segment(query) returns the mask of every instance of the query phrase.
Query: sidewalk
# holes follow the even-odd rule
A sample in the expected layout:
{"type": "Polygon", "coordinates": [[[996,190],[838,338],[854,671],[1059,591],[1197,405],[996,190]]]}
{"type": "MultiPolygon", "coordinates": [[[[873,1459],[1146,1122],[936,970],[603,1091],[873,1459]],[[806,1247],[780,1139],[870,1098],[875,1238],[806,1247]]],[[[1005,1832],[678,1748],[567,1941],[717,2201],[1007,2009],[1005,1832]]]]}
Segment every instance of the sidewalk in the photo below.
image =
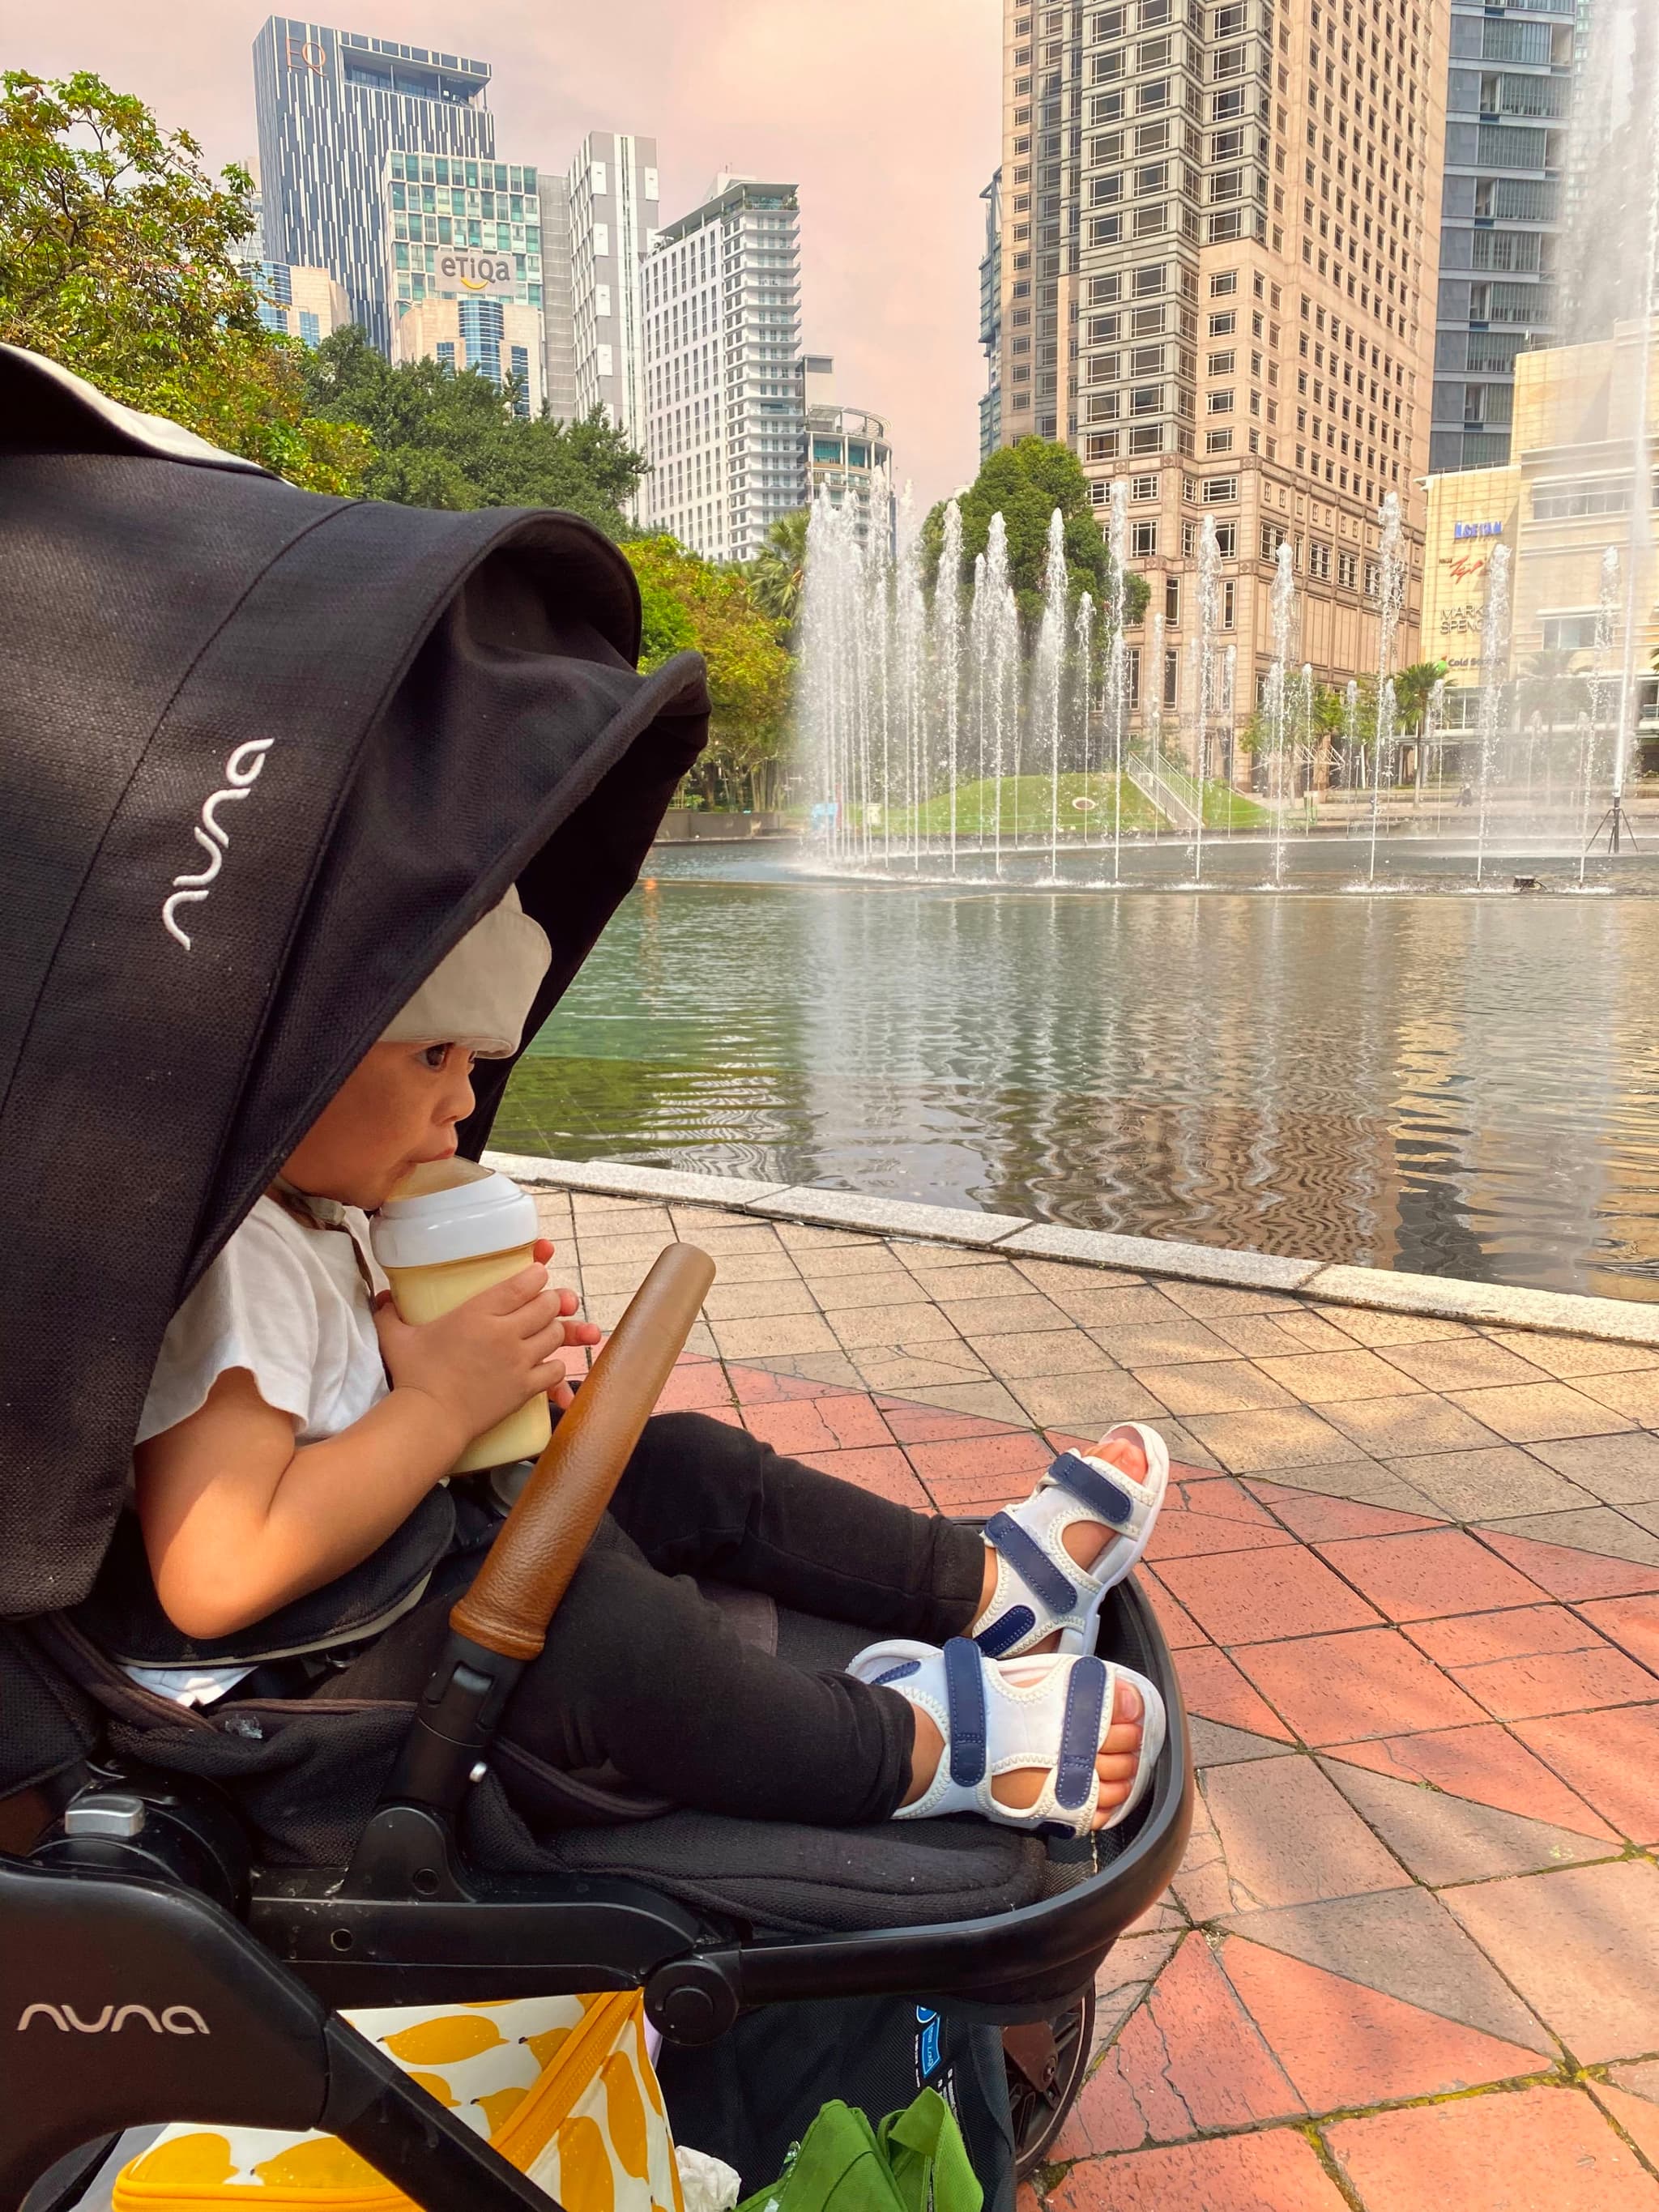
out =
{"type": "Polygon", "coordinates": [[[1116,1948],[1101,1973],[1097,2061],[1047,2179],[1054,2212],[1659,2212],[1659,1345],[1497,1326],[830,1227],[694,1203],[546,1189],[537,1202],[593,1319],[609,1326],[665,1240],[694,1240],[716,1257],[720,1274],[664,1406],[698,1407],[889,1497],[945,1511],[989,1510],[1024,1493],[1055,1447],[1089,1442],[1115,1417],[1155,1422],[1183,1465],[1141,1576],[1178,1653],[1202,1786],[1191,1849],[1170,1895],[1116,1948]]]}

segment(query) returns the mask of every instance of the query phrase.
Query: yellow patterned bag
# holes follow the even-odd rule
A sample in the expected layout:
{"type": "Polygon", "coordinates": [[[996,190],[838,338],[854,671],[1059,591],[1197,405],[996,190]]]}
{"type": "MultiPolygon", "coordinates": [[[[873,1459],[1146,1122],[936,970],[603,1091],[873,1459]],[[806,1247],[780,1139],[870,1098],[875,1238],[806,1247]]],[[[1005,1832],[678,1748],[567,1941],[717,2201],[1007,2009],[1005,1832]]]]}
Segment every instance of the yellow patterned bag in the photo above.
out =
{"type": "MultiPolygon", "coordinates": [[[[352,2012],[344,2016],[503,2155],[573,2212],[684,2212],[678,2170],[659,2087],[646,2048],[642,1999],[635,1991],[454,2006],[440,2011],[404,2008],[352,2012]]],[[[211,2130],[179,2123],[119,2172],[112,2191],[114,2212],[411,2212],[410,2201],[337,2138],[247,2129],[211,2130]]]]}

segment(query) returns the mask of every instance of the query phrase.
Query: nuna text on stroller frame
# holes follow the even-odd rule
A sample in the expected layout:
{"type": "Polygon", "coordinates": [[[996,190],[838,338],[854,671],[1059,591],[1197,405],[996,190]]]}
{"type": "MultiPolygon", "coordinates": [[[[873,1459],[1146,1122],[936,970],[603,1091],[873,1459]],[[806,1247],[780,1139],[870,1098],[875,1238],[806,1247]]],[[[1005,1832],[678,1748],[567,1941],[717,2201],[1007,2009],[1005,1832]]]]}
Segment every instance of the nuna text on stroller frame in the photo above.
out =
{"type": "MultiPolygon", "coordinates": [[[[1102,1858],[968,1819],[827,1832],[588,1801],[588,1824],[532,1835],[490,1765],[494,1719],[556,1602],[695,1316],[710,1271],[688,1247],[672,1248],[595,1366],[544,1467],[497,1535],[419,1707],[232,1696],[197,1716],[141,1692],[98,1645],[98,1586],[131,1534],[123,1506],[136,1418],[166,1322],[328,1097],[414,988],[511,884],[550,937],[555,960],[525,1034],[544,1020],[634,879],[674,789],[705,739],[708,701],[695,655],[638,676],[639,600],[627,562],[592,526],[556,513],[435,513],[307,495],[149,418],[131,416],[35,357],[0,348],[1,693],[0,836],[8,896],[0,979],[3,1456],[0,1475],[0,2210],[72,2204],[120,2130],[172,2120],[334,2132],[429,2212],[489,2212],[550,2202],[340,2018],[338,2008],[639,1988],[672,2052],[714,2045],[759,2008],[880,1999],[1006,2024],[1027,2157],[1051,2141],[1089,2052],[1083,1994],[1116,1936],[1163,1890],[1185,1841],[1190,1784],[1181,1705],[1167,1649],[1132,1582],[1103,1613],[1100,1646],[1154,1680],[1172,1723],[1152,1790],[1102,1858]],[[68,2053],[41,2014],[162,2023],[68,2053]]],[[[775,1619],[779,1649],[819,1665],[848,1656],[860,1632],[775,1619]]],[[[482,1150],[510,1064],[483,1063],[463,1150],[482,1150]]]]}

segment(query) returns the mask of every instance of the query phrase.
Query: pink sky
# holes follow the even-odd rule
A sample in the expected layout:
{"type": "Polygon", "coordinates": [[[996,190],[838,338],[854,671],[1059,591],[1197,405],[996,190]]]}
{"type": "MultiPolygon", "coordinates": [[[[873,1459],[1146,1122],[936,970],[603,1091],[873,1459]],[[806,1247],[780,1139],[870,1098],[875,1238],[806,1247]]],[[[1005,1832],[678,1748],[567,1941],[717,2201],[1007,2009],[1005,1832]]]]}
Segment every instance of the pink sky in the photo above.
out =
{"type": "MultiPolygon", "coordinates": [[[[977,197],[998,159],[1000,0],[842,0],[811,9],[793,0],[605,0],[605,5],[549,10],[544,0],[364,0],[329,18],[337,27],[475,55],[495,70],[490,97],[501,157],[561,167],[589,128],[631,130],[659,139],[665,222],[694,206],[719,168],[799,183],[802,204],[804,345],[836,356],[839,398],[888,416],[898,472],[928,502],[971,477],[977,463],[977,400],[984,374],[976,337],[983,212],[977,197]]],[[[3,62],[53,76],[85,66],[150,102],[165,125],[191,129],[214,164],[255,155],[250,46],[267,9],[213,0],[169,0],[159,9],[108,0],[27,8],[12,0],[3,62]]]]}

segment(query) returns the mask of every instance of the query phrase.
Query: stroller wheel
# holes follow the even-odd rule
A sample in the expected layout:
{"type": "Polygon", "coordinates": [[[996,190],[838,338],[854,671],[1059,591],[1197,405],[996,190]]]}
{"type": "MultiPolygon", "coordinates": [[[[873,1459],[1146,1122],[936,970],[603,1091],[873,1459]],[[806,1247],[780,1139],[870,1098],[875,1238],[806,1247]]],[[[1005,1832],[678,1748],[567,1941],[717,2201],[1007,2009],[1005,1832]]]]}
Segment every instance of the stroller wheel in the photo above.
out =
{"type": "Polygon", "coordinates": [[[1010,2096],[1017,2179],[1026,2180],[1043,2162],[1062,2127],[1084,2081],[1092,2044],[1096,2010],[1095,1994],[1091,1984],[1049,2020],[1007,2027],[1002,2034],[1010,2096]]]}

